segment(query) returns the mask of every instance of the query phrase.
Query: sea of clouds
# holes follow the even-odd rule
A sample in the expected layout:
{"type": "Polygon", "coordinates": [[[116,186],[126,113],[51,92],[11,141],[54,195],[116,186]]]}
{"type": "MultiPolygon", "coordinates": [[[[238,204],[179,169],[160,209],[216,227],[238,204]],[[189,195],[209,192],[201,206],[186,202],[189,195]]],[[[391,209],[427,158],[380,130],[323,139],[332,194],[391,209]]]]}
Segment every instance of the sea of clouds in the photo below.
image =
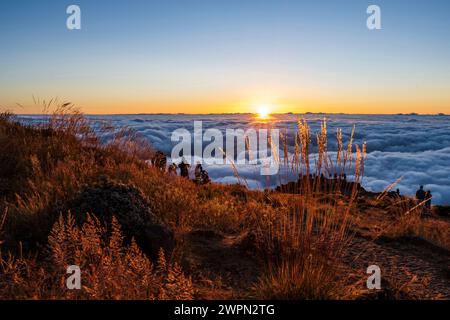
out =
{"type": "MultiPolygon", "coordinates": [[[[327,121],[329,152],[335,151],[337,143],[335,138],[337,129],[342,129],[344,143],[348,141],[353,127],[356,125],[355,144],[367,143],[367,156],[365,167],[363,185],[367,190],[380,191],[402,178],[395,188],[399,188],[402,194],[414,194],[420,184],[432,191],[434,203],[450,204],[450,116],[439,115],[355,115],[335,114],[331,115],[317,114],[295,115],[291,114],[275,115],[268,121],[259,120],[249,114],[231,115],[135,115],[93,116],[89,117],[95,122],[108,122],[119,127],[127,126],[134,129],[150,140],[154,147],[170,156],[173,147],[176,143],[171,141],[172,132],[177,129],[184,128],[192,132],[194,127],[194,121],[202,121],[203,129],[214,128],[221,130],[225,136],[225,129],[272,128],[278,128],[289,137],[293,137],[297,128],[297,120],[306,118],[313,134],[319,131],[321,122],[325,117],[327,121]]],[[[246,180],[250,187],[257,188],[269,186],[273,187],[279,182],[278,178],[261,176],[259,168],[251,165],[242,165],[237,168],[241,178],[246,180]]],[[[222,183],[235,183],[237,180],[230,165],[211,165],[205,166],[214,181],[222,183]]],[[[289,152],[293,152],[294,142],[293,138],[288,140],[289,152]]],[[[286,173],[286,179],[293,178],[286,173]]]]}
{"type": "MultiPolygon", "coordinates": [[[[367,143],[367,154],[364,173],[363,186],[369,191],[381,191],[401,178],[395,189],[399,188],[402,194],[413,195],[420,185],[424,185],[426,189],[432,191],[434,204],[450,204],[450,116],[442,115],[373,115],[317,114],[295,115],[291,114],[275,115],[268,121],[258,120],[251,114],[211,115],[179,115],[133,115],[89,116],[95,125],[105,123],[120,127],[130,127],[149,139],[153,146],[170,156],[176,142],[171,142],[171,134],[182,127],[193,133],[194,121],[202,121],[203,129],[216,128],[225,134],[226,129],[277,128],[288,136],[288,151],[293,153],[295,131],[298,130],[297,121],[304,118],[308,121],[313,135],[320,130],[321,121],[326,117],[328,133],[328,149],[331,155],[336,149],[336,130],[342,128],[344,144],[348,142],[353,126],[356,126],[355,144],[367,143]]],[[[284,168],[280,169],[282,174],[277,177],[260,176],[260,167],[248,164],[237,167],[240,178],[244,179],[251,188],[274,187],[285,180],[296,179],[284,168]]],[[[224,183],[236,183],[237,179],[230,165],[204,165],[213,181],[224,183]]]]}

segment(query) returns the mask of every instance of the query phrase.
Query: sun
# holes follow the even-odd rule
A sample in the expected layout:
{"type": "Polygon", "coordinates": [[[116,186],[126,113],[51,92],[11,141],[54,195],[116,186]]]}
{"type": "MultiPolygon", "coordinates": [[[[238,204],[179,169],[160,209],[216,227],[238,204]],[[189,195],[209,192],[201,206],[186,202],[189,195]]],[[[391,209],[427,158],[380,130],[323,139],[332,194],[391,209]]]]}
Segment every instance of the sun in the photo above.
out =
{"type": "Polygon", "coordinates": [[[270,111],[269,107],[266,105],[259,105],[257,108],[257,113],[259,118],[262,119],[267,119],[269,117],[270,111]]]}

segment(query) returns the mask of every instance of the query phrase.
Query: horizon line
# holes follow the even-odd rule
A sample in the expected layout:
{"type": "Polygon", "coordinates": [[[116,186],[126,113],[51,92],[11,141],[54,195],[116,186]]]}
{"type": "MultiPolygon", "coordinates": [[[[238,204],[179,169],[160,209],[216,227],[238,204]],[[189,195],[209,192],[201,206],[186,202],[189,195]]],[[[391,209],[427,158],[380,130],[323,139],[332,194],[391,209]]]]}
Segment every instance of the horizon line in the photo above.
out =
{"type": "MultiPolygon", "coordinates": [[[[335,112],[284,112],[280,113],[270,113],[270,115],[387,115],[391,116],[400,115],[406,115],[412,116],[416,115],[423,116],[450,116],[450,114],[444,113],[418,113],[414,112],[408,113],[357,113],[335,112]]],[[[159,112],[141,113],[87,113],[81,112],[81,114],[88,116],[98,116],[105,115],[110,116],[123,115],[121,116],[130,115],[257,115],[257,112],[238,112],[208,113],[189,113],[183,112],[163,113],[159,112]]],[[[50,115],[53,113],[12,113],[19,116],[35,116],[50,115]]]]}

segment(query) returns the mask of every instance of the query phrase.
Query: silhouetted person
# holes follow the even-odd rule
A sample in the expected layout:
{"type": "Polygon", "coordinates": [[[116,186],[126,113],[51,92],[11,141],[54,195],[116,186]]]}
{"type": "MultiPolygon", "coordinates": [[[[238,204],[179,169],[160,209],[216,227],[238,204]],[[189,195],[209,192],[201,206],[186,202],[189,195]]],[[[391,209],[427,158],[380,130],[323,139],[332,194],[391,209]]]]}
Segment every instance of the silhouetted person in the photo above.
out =
{"type": "Polygon", "coordinates": [[[207,171],[202,169],[201,172],[201,178],[202,184],[206,184],[210,183],[210,180],[209,175],[207,171]]]}
{"type": "Polygon", "coordinates": [[[399,198],[401,196],[400,191],[400,189],[396,189],[396,194],[399,198]]]}
{"type": "Polygon", "coordinates": [[[168,173],[171,175],[177,175],[177,165],[174,163],[172,163],[168,168],[168,173]]]}
{"type": "Polygon", "coordinates": [[[189,169],[190,165],[185,162],[185,159],[183,159],[181,163],[178,166],[180,170],[180,174],[182,178],[183,177],[189,179],[189,169]]]}
{"type": "Polygon", "coordinates": [[[416,193],[416,198],[419,202],[423,202],[425,200],[426,196],[426,194],[424,190],[422,189],[425,187],[421,186],[420,187],[419,191],[418,189],[416,193]]]}
{"type": "Polygon", "coordinates": [[[432,196],[431,192],[429,189],[426,193],[425,198],[426,200],[425,207],[427,210],[431,210],[432,196]]]}
{"type": "Polygon", "coordinates": [[[201,164],[199,163],[198,162],[195,168],[195,181],[197,184],[201,184],[202,180],[202,173],[203,169],[201,164]]]}

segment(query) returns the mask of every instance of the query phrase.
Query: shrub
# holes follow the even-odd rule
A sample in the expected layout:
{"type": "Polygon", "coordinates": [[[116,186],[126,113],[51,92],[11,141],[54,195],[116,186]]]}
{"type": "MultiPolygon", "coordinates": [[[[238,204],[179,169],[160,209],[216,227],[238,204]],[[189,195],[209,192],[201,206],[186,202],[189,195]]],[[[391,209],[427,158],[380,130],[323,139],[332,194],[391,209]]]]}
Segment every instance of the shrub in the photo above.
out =
{"type": "Polygon", "coordinates": [[[10,255],[5,259],[0,259],[1,274],[0,281],[0,297],[12,297],[19,299],[192,299],[194,295],[192,281],[184,275],[178,264],[167,263],[163,251],[160,252],[157,264],[153,265],[141,251],[133,240],[130,245],[124,245],[124,238],[119,223],[113,218],[111,236],[107,236],[106,226],[102,225],[95,217],[89,216],[87,220],[81,227],[77,226],[73,217],[69,214],[66,219],[61,216],[52,229],[48,242],[46,253],[47,258],[40,262],[34,258],[14,257],[10,255]],[[66,268],[70,265],[80,266],[82,290],[68,290],[65,283],[66,279],[66,268]]]}

